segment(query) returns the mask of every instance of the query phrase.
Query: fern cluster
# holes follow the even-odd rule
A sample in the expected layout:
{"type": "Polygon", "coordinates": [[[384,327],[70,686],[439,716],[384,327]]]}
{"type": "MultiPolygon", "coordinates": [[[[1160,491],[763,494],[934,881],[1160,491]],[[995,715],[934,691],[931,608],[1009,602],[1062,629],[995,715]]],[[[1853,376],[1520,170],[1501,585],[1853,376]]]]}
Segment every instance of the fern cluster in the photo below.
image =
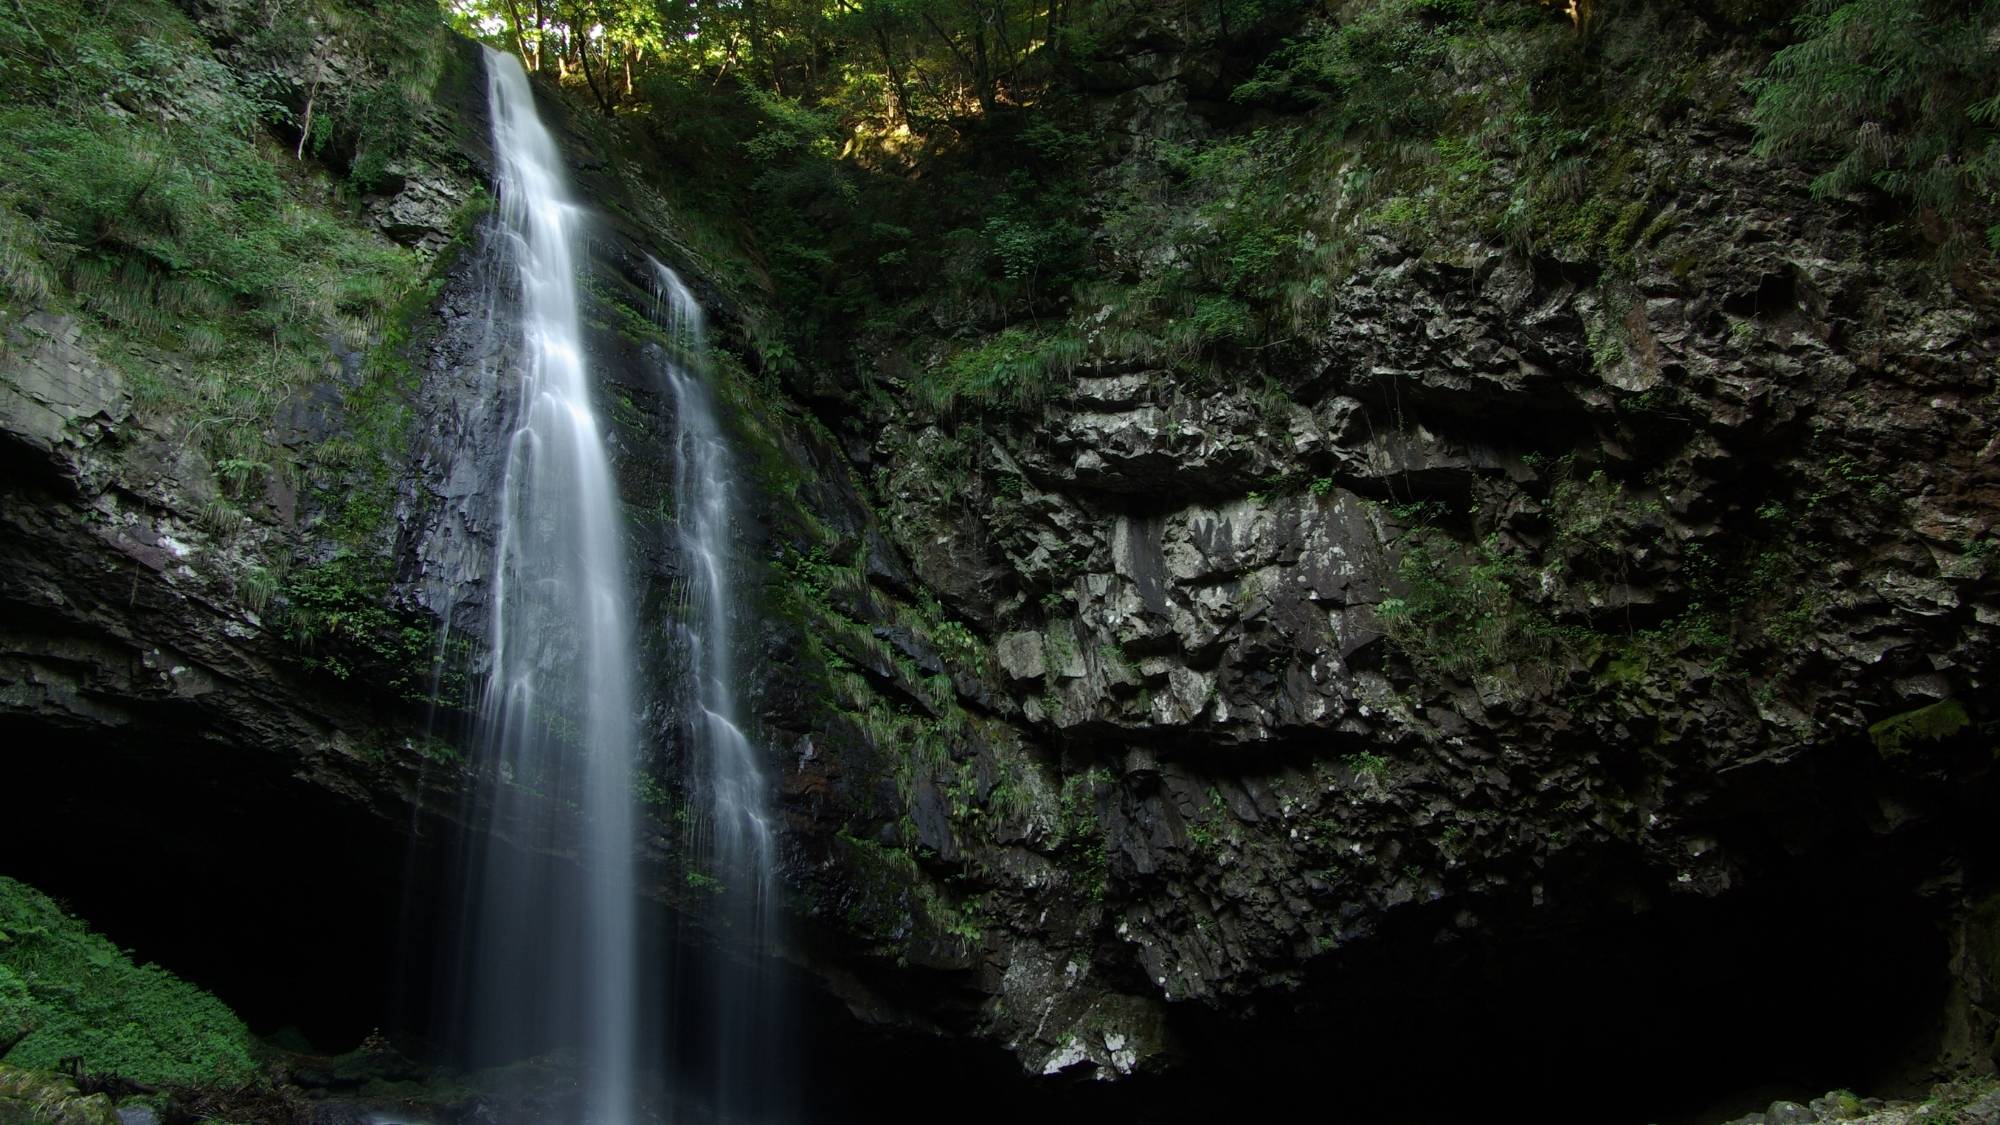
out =
{"type": "Polygon", "coordinates": [[[140,965],[33,888],[0,876],[0,1043],[6,1064],[55,1070],[65,1058],[82,1057],[86,1068],[154,1085],[244,1080],[256,1069],[249,1030],[222,1002],[155,965],[140,965]]]}
{"type": "MultiPolygon", "coordinates": [[[[1981,222],[1992,222],[1991,209],[2000,202],[2000,21],[2000,0],[1811,0],[1795,21],[1798,41],[1776,53],[1758,90],[1756,109],[1759,150],[1766,155],[1791,155],[1826,167],[1812,182],[1815,193],[1833,196],[1871,185],[1940,218],[1953,244],[1981,222]]],[[[2000,224],[1987,228],[1988,242],[2000,249],[2000,224]]]]}

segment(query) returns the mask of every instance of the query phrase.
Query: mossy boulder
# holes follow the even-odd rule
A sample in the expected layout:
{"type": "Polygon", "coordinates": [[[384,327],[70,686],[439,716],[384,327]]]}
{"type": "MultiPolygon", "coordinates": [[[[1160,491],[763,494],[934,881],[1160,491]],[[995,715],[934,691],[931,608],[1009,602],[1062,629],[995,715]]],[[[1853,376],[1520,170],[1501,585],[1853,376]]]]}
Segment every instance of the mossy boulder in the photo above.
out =
{"type": "Polygon", "coordinates": [[[1954,699],[1945,699],[1940,702],[1892,716],[1870,726],[1868,732],[1878,752],[1886,757],[1910,754],[1922,742],[1939,742],[1956,735],[1971,724],[1971,719],[1963,706],[1954,699]]]}
{"type": "Polygon", "coordinates": [[[0,877],[0,1045],[8,1048],[0,1060],[15,1067],[53,1071],[67,1058],[80,1057],[86,1069],[155,1085],[179,1085],[241,1080],[254,1072],[250,1032],[223,1002],[152,964],[140,965],[40,892],[15,880],[0,877]]]}
{"type": "Polygon", "coordinates": [[[110,1098],[103,1094],[84,1096],[68,1081],[53,1075],[0,1064],[0,1125],[117,1125],[119,1119],[110,1098]]]}

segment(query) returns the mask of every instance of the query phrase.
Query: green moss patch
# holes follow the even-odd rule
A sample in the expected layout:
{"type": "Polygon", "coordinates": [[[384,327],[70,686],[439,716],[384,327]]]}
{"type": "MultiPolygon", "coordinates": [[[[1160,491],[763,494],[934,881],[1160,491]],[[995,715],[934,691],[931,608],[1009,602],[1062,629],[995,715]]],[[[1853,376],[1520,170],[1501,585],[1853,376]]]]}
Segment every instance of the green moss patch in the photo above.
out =
{"type": "Polygon", "coordinates": [[[1970,717],[1962,705],[1952,698],[1937,703],[1895,715],[1869,726],[1868,733],[1878,752],[1885,756],[1898,756],[1911,753],[1919,742],[1938,742],[1956,735],[1971,724],[1970,717]]]}
{"type": "Polygon", "coordinates": [[[0,1060],[15,1067],[56,1069],[65,1058],[82,1057],[85,1068],[159,1086],[242,1080],[252,1074],[251,1035],[243,1022],[218,999],[153,964],[139,965],[39,891],[11,879],[0,877],[0,1045],[23,1031],[0,1060]]]}

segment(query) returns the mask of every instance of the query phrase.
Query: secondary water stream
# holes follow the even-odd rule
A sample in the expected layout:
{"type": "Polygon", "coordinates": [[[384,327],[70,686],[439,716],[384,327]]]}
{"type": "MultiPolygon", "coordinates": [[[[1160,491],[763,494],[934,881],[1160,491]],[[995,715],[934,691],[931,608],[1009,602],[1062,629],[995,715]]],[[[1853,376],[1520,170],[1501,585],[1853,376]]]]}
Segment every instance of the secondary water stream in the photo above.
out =
{"type": "Polygon", "coordinates": [[[672,342],[662,353],[662,375],[675,407],[675,509],[685,582],[682,614],[690,672],[685,707],[693,768],[686,785],[691,816],[683,843],[690,883],[711,893],[704,923],[727,944],[712,964],[679,986],[708,993],[688,1000],[708,1017],[697,1027],[681,1027],[681,1056],[703,1071],[704,1093],[724,1120],[765,1119],[783,1112],[782,1084],[771,1079],[781,1071],[783,1014],[771,955],[776,945],[776,841],[766,798],[769,784],[745,729],[738,696],[733,624],[738,616],[734,538],[738,509],[734,463],[711,388],[702,376],[706,361],[702,311],[677,274],[653,261],[656,319],[672,342]]]}

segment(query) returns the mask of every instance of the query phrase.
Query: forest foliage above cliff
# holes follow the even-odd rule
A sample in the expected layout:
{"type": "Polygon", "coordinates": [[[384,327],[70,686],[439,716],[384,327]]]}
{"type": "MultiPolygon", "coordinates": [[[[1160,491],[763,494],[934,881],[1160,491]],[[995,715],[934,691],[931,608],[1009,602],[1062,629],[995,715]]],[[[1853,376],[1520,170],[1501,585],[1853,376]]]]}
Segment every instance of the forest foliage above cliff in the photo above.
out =
{"type": "Polygon", "coordinates": [[[896,0],[887,4],[466,1],[452,5],[457,26],[521,57],[639,135],[673,201],[752,251],[740,267],[793,325],[770,358],[838,368],[857,339],[944,337],[918,387],[933,409],[1026,405],[1085,353],[1203,370],[1253,347],[1280,346],[1318,313],[1361,241],[1378,234],[1430,246],[1464,236],[1600,267],[1629,270],[1661,233],[1658,200],[1669,189],[1638,174],[1635,141],[1715,121],[1749,129],[1773,166],[1803,166],[1818,191],[1876,222],[1903,225],[1910,256],[1979,276],[1990,268],[1999,173],[2000,3],[1984,0],[1715,0],[1687,6],[1629,2],[1568,5],[1522,0],[1230,0],[1191,6],[1064,0],[896,0]],[[1188,87],[1190,118],[1156,136],[1108,135],[1089,105],[1168,79],[1188,87]]]}
{"type": "MultiPolygon", "coordinates": [[[[167,3],[121,0],[90,6],[27,0],[0,15],[6,149],[0,187],[0,274],[16,300],[70,289],[104,317],[143,329],[194,312],[197,355],[231,352],[233,339],[291,341],[255,364],[300,364],[326,324],[382,322],[413,272],[331,226],[303,226],[281,153],[330,162],[353,194],[380,190],[423,142],[418,119],[441,72],[443,19],[510,51],[619,124],[668,196],[708,232],[720,266],[786,309],[789,329],[767,358],[810,357],[829,367],[871,331],[908,339],[948,323],[975,328],[976,344],[948,347],[923,384],[934,407],[1032,402],[1041,383],[1087,350],[1200,367],[1217,355],[1286,339],[1314,314],[1359,238],[1378,233],[1435,243],[1457,233],[1604,266],[1630,262],[1654,218],[1629,156],[1635,135],[1717,115],[1751,124],[1766,157],[1805,166],[1819,191],[1908,229],[1912,254],[1985,270],[2000,179],[2000,0],[1712,0],[1684,7],[1626,1],[1572,6],[1528,0],[1226,0],[1194,6],[1079,0],[890,0],[883,2],[628,0],[362,0],[229,5],[243,36],[224,67],[204,51],[190,17],[167,3]],[[1193,116],[1159,136],[1107,137],[1086,105],[1165,79],[1188,86],[1193,116]],[[163,95],[200,111],[155,119],[132,109],[163,95]]],[[[281,374],[231,385],[238,396],[290,382],[281,374]]]]}

